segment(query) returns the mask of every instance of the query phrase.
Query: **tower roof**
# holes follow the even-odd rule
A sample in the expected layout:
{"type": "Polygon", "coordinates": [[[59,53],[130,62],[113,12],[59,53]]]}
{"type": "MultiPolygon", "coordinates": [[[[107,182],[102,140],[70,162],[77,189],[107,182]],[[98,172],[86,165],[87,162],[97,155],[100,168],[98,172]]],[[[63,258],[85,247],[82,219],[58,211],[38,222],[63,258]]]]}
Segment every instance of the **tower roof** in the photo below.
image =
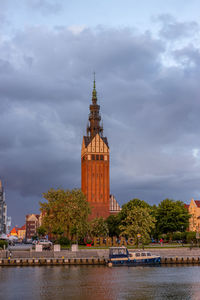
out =
{"type": "Polygon", "coordinates": [[[97,103],[97,97],[96,86],[95,75],[95,71],[94,73],[94,77],[93,86],[92,99],[92,103],[95,104],[97,103]]]}
{"type": "Polygon", "coordinates": [[[98,133],[102,138],[103,136],[103,127],[100,123],[101,119],[100,111],[100,107],[97,103],[97,96],[96,87],[95,72],[94,75],[93,87],[92,96],[92,103],[89,108],[90,108],[89,119],[89,123],[87,127],[87,136],[91,139],[98,133]]]}

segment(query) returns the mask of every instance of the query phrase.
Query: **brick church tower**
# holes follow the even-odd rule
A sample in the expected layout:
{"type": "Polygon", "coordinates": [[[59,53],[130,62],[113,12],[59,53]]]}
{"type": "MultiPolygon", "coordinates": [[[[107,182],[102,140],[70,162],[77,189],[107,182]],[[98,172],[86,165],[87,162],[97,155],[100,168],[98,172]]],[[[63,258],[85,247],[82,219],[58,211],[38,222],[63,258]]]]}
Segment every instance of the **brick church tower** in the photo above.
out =
{"type": "Polygon", "coordinates": [[[101,117],[99,111],[100,107],[97,103],[97,96],[95,84],[95,78],[94,81],[94,85],[92,95],[92,103],[90,106],[89,120],[87,128],[87,136],[83,137],[81,156],[81,188],[83,192],[86,196],[87,200],[90,204],[92,213],[91,214],[90,219],[101,217],[105,218],[109,216],[110,179],[109,178],[109,148],[107,138],[103,136],[103,127],[101,123],[101,117]]]}

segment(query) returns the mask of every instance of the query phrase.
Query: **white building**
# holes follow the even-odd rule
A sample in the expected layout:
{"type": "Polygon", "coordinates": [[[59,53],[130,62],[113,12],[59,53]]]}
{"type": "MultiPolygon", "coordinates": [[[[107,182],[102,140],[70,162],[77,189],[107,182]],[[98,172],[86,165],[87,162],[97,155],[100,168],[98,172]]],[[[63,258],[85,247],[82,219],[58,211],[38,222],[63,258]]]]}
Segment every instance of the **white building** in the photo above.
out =
{"type": "Polygon", "coordinates": [[[11,218],[7,218],[7,206],[5,200],[5,193],[2,185],[2,181],[0,179],[0,234],[5,234],[9,233],[7,231],[8,227],[7,223],[11,225],[11,218]]]}

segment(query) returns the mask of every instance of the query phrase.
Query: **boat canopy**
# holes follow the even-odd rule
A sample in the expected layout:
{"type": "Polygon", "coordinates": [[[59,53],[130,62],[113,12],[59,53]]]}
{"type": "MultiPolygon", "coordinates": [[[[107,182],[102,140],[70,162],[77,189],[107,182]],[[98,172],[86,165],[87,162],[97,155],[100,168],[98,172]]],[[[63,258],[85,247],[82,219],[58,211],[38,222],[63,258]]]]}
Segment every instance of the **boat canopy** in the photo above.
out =
{"type": "Polygon", "coordinates": [[[129,253],[128,252],[127,248],[125,247],[113,247],[109,248],[109,255],[110,259],[112,256],[112,258],[117,257],[127,257],[129,253]]]}

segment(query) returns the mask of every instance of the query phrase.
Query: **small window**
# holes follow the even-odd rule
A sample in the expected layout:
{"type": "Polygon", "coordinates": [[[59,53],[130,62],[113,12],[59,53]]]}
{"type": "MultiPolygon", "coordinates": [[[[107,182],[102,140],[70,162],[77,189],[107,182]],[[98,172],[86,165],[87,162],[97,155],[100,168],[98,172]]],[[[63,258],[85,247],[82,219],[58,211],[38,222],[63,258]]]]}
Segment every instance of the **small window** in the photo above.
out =
{"type": "Polygon", "coordinates": [[[136,253],[135,255],[136,257],[140,257],[140,253],[136,253]]]}
{"type": "Polygon", "coordinates": [[[146,253],[141,253],[141,256],[146,256],[146,253]]]}
{"type": "Polygon", "coordinates": [[[96,155],[92,154],[92,160],[95,160],[95,156],[96,155]]]}
{"type": "Polygon", "coordinates": [[[151,253],[147,253],[147,256],[151,256],[151,253]]]}
{"type": "Polygon", "coordinates": [[[96,155],[96,160],[99,160],[99,155],[96,155]]]}
{"type": "Polygon", "coordinates": [[[100,155],[100,160],[104,160],[104,159],[103,155],[100,155]]]}

